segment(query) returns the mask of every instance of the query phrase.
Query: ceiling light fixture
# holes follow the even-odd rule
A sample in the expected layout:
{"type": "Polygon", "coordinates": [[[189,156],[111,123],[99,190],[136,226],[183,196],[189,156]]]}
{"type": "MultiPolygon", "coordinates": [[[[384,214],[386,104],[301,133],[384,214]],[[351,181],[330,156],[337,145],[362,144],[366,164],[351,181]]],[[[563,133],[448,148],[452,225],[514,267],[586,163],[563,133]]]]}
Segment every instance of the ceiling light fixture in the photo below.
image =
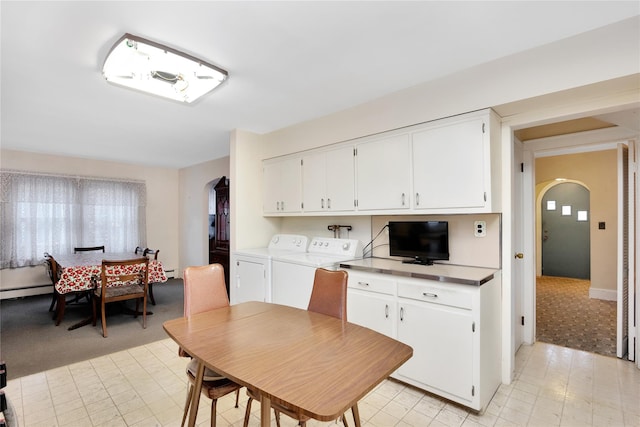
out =
{"type": "Polygon", "coordinates": [[[103,74],[108,82],[182,102],[191,103],[217,87],[228,78],[228,73],[224,70],[202,60],[169,47],[127,33],[116,42],[106,57],[103,67],[103,74]]]}

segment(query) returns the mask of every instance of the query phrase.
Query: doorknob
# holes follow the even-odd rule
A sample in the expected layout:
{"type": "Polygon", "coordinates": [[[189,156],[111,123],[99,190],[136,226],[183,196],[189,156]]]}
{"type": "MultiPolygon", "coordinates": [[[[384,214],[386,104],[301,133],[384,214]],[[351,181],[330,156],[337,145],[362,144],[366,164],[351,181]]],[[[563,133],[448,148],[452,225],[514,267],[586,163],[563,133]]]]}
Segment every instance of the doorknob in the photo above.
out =
{"type": "Polygon", "coordinates": [[[515,258],[519,259],[523,259],[524,258],[524,254],[522,253],[516,253],[514,257],[515,258]]]}

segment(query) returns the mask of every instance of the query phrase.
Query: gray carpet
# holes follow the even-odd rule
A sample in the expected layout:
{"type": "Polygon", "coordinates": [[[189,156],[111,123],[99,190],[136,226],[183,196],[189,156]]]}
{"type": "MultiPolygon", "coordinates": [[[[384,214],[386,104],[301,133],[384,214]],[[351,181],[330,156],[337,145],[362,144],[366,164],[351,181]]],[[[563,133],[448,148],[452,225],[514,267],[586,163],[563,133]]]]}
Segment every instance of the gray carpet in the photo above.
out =
{"type": "MultiPolygon", "coordinates": [[[[95,327],[89,325],[68,332],[68,327],[89,316],[91,312],[89,305],[68,306],[63,320],[57,328],[48,309],[51,301],[51,295],[43,295],[0,301],[0,358],[7,363],[8,379],[13,379],[89,359],[167,338],[162,326],[164,321],[183,316],[183,283],[181,279],[171,279],[165,283],[155,284],[153,288],[156,306],[149,304],[148,310],[154,313],[147,317],[147,329],[142,329],[142,318],[120,313],[116,306],[110,310],[107,319],[108,337],[103,339],[101,326],[99,317],[95,327]]],[[[127,306],[134,307],[136,303],[129,301],[127,306]]]]}

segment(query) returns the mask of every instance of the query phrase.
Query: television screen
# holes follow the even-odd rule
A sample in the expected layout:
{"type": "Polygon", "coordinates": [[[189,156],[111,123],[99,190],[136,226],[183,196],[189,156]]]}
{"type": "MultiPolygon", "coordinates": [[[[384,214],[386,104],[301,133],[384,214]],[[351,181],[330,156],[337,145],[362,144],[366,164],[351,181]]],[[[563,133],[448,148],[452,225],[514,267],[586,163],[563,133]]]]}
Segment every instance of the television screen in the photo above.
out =
{"type": "Polygon", "coordinates": [[[405,262],[430,265],[436,260],[449,260],[448,229],[448,221],[402,221],[400,222],[389,222],[389,234],[390,256],[407,257],[412,259],[405,262]]]}

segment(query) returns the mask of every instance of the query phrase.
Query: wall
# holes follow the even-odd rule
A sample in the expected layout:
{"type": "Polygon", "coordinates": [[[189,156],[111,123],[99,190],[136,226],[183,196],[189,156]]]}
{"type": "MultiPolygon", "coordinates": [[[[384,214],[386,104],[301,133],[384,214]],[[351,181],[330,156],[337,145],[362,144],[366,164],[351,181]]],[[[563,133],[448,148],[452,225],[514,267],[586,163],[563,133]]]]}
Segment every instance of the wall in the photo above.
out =
{"type": "MultiPolygon", "coordinates": [[[[633,18],[606,27],[514,55],[489,62],[455,74],[382,97],[346,110],[288,127],[262,136],[237,134],[232,140],[232,180],[241,176],[247,177],[234,189],[238,206],[253,206],[247,197],[262,197],[255,191],[261,186],[259,155],[268,158],[300,151],[445,117],[495,106],[526,101],[526,110],[514,109],[509,112],[515,117],[524,117],[533,112],[549,121],[557,117],[568,116],[603,107],[597,100],[607,98],[606,86],[599,83],[640,73],[640,50],[638,46],[638,18],[633,18]],[[563,98],[560,105],[552,94],[580,87],[580,95],[587,100],[579,104],[575,97],[563,98]],[[250,163],[243,163],[245,156],[253,150],[255,154],[250,163]],[[243,154],[235,158],[234,151],[243,154]]],[[[503,381],[508,384],[514,372],[513,348],[517,348],[520,342],[513,344],[515,323],[511,270],[513,254],[511,239],[512,231],[511,205],[513,152],[511,133],[502,132],[502,227],[504,239],[502,243],[503,271],[502,289],[503,349],[503,381]]],[[[254,245],[268,242],[264,228],[277,229],[277,221],[263,218],[258,211],[242,218],[232,229],[232,240],[254,245]]]]}
{"type": "MultiPolygon", "coordinates": [[[[617,284],[617,203],[617,191],[611,191],[617,188],[617,154],[616,150],[599,151],[537,158],[535,164],[536,200],[539,200],[540,192],[548,183],[556,178],[562,178],[578,181],[586,185],[590,191],[590,226],[591,248],[590,254],[591,262],[591,291],[597,290],[610,291],[615,296],[617,284]],[[601,220],[606,223],[606,230],[598,230],[598,224],[601,220]]],[[[538,226],[536,231],[537,249],[537,272],[540,276],[541,264],[540,231],[538,226]]]]}
{"type": "MultiPolygon", "coordinates": [[[[229,164],[229,157],[224,157],[179,170],[179,194],[176,199],[179,210],[179,240],[180,264],[176,266],[176,277],[182,277],[182,271],[188,266],[209,264],[208,219],[209,187],[212,182],[218,178],[230,175],[229,164]]],[[[230,186],[233,187],[233,180],[230,180],[230,186]]]]}
{"type": "MultiPolygon", "coordinates": [[[[69,174],[85,176],[118,178],[142,180],[146,182],[147,192],[147,246],[160,249],[160,258],[167,269],[175,268],[179,265],[178,236],[179,232],[178,211],[178,170],[156,167],[144,167],[139,165],[61,156],[47,155],[9,150],[1,150],[0,167],[5,169],[62,174],[69,174]]],[[[0,270],[0,289],[50,284],[50,280],[43,266],[0,270]]],[[[35,289],[18,295],[29,294],[47,293],[49,289],[35,289]]],[[[16,292],[1,292],[0,297],[4,298],[17,296],[16,292]]]]}

